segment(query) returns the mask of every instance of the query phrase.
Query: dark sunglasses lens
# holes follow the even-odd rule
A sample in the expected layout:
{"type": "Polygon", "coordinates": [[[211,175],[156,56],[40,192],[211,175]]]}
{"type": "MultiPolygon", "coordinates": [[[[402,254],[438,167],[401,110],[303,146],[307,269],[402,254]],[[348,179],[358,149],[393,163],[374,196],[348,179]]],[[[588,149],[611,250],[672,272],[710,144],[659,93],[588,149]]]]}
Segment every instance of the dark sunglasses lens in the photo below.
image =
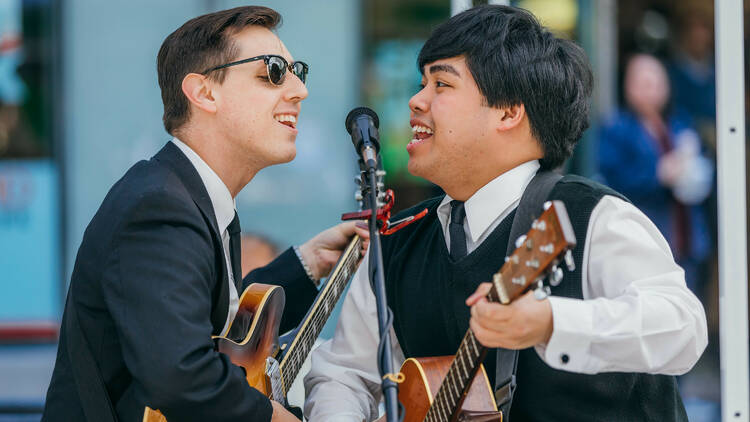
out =
{"type": "Polygon", "coordinates": [[[306,83],[307,70],[307,66],[304,63],[300,62],[294,62],[292,66],[293,66],[293,73],[304,83],[306,83]]]}
{"type": "Polygon", "coordinates": [[[270,57],[267,65],[269,80],[274,84],[278,85],[282,83],[286,70],[286,64],[281,58],[275,57],[270,57]]]}

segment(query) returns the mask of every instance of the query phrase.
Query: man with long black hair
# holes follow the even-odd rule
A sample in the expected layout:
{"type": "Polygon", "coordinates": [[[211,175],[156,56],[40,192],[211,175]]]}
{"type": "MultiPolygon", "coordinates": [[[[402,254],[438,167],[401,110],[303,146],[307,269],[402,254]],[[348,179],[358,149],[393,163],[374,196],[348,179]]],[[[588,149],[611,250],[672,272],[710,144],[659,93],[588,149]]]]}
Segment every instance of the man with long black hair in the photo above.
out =
{"type": "MultiPolygon", "coordinates": [[[[565,202],[579,244],[572,253],[576,265],[546,299],[538,300],[529,292],[507,306],[486,301],[490,278],[502,265],[516,208],[526,187],[538,171],[558,168],[565,161],[588,125],[592,75],[583,50],[574,43],[554,36],[526,10],[504,6],[480,6],[456,15],[433,31],[417,58],[423,86],[409,101],[413,138],[407,145],[410,172],[440,186],[447,194],[426,201],[404,212],[404,216],[428,209],[427,216],[382,240],[388,302],[395,316],[393,325],[395,368],[407,357],[454,355],[469,326],[485,347],[519,350],[515,393],[505,421],[685,421],[686,417],[673,375],[685,373],[694,365],[707,343],[705,313],[699,301],[685,286],[684,273],[674,261],[666,241],[649,219],[619,194],[583,177],[565,176],[556,183],[547,198],[565,202]]],[[[306,378],[306,415],[309,421],[358,421],[377,418],[381,383],[376,364],[378,333],[374,299],[363,264],[352,283],[333,339],[313,353],[311,371],[306,378]]],[[[484,363],[492,383],[496,373],[496,351],[492,348],[484,363]]]]}
{"type": "MultiPolygon", "coordinates": [[[[215,350],[211,335],[243,339],[247,332],[235,332],[238,297],[249,283],[258,282],[283,286],[287,297],[280,330],[288,330],[297,325],[317,293],[313,280],[326,275],[355,231],[355,224],[343,224],[322,232],[298,248],[290,248],[266,267],[255,270],[243,279],[240,268],[240,227],[233,198],[264,167],[292,160],[296,153],[295,141],[301,101],[306,98],[307,64],[295,60],[274,32],[282,17],[267,7],[248,6],[207,14],[190,20],[167,37],[158,52],[157,69],[163,102],[165,130],[174,137],[152,159],[137,163],[112,187],[84,234],[72,275],[54,372],[47,395],[43,421],[142,421],[146,406],[159,409],[169,421],[290,421],[298,418],[248,385],[244,370],[215,350]]],[[[367,230],[357,229],[366,238],[367,230]]]]}

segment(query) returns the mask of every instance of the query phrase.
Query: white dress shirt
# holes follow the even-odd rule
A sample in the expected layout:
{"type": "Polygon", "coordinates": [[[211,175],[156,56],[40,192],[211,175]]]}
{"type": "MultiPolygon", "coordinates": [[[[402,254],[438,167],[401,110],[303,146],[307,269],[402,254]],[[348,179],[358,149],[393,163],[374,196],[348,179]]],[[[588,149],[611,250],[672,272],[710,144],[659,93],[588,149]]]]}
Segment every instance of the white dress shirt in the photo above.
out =
{"type": "MultiPolygon", "coordinates": [[[[583,257],[582,285],[583,299],[549,297],[553,318],[553,333],[548,343],[534,347],[540,357],[552,368],[586,374],[618,371],[676,375],[686,373],[697,361],[707,344],[706,318],[702,305],[685,285],[684,272],[674,261],[667,242],[652,222],[632,204],[612,196],[604,196],[595,207],[590,217],[583,257]]],[[[305,379],[306,394],[305,415],[308,421],[359,421],[377,418],[381,393],[377,362],[378,333],[375,301],[367,275],[367,256],[356,273],[344,302],[334,337],[312,353],[312,369],[305,379]]],[[[466,217],[464,223],[468,252],[473,251],[519,203],[522,193],[539,168],[537,160],[520,165],[492,180],[465,202],[466,217]]],[[[450,244],[448,228],[451,198],[446,195],[436,212],[444,233],[447,248],[450,244]]],[[[404,355],[391,329],[395,369],[404,361],[404,355]]]]}
{"type": "Polygon", "coordinates": [[[228,188],[220,178],[200,156],[186,144],[174,137],[171,141],[185,154],[198,173],[206,189],[212,204],[218,228],[221,235],[229,286],[229,309],[226,321],[220,335],[226,336],[230,323],[238,311],[239,303],[238,293],[234,281],[234,276],[231,264],[228,226],[235,216],[235,202],[228,188]]]}

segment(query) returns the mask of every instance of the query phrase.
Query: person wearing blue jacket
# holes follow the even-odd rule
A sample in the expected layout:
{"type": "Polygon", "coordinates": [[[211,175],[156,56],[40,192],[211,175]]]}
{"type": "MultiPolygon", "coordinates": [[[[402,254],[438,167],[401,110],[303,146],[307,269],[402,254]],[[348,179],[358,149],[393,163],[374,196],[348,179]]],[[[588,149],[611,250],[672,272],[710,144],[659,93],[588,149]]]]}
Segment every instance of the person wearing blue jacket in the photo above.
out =
{"type": "Polygon", "coordinates": [[[598,156],[600,174],[604,177],[606,184],[625,195],[653,221],[668,241],[678,264],[685,269],[687,286],[700,297],[703,283],[700,276],[701,266],[706,260],[711,250],[711,243],[706,216],[700,204],[707,198],[713,188],[713,166],[701,150],[700,141],[688,115],[669,106],[670,87],[666,71],[656,57],[640,54],[632,57],[627,64],[624,82],[624,95],[626,106],[609,118],[600,131],[598,156]]]}

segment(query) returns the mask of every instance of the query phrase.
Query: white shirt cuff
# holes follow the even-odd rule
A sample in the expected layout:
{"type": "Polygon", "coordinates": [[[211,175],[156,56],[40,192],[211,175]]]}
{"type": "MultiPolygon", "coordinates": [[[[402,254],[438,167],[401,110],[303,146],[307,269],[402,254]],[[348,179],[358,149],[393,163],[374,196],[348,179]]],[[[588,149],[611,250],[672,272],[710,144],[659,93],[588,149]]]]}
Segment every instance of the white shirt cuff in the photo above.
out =
{"type": "Polygon", "coordinates": [[[538,354],[550,367],[561,370],[580,373],[595,373],[591,369],[590,355],[591,335],[593,331],[593,310],[582,300],[558,297],[549,297],[553,318],[553,332],[548,343],[544,345],[539,345],[535,347],[538,354]]]}

